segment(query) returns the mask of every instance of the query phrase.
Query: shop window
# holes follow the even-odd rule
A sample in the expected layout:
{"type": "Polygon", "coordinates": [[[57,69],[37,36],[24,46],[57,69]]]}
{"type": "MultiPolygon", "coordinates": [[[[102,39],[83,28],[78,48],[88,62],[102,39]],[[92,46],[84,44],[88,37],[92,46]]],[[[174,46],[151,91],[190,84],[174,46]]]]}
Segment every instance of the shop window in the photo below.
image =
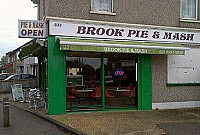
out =
{"type": "Polygon", "coordinates": [[[181,19],[197,19],[197,0],[181,0],[181,19]]]}
{"type": "Polygon", "coordinates": [[[91,6],[93,11],[103,11],[112,12],[113,11],[112,7],[113,8],[112,4],[113,6],[113,0],[92,0],[91,4],[92,2],[92,6],[91,6]]]}
{"type": "Polygon", "coordinates": [[[67,111],[71,110],[70,109],[74,110],[78,109],[79,110],[86,110],[97,109],[101,108],[101,61],[100,54],[95,56],[95,54],[86,53],[82,53],[82,54],[74,52],[74,53],[69,54],[68,52],[68,56],[66,59],[66,64],[67,72],[66,76],[67,84],[67,111]]]}
{"type": "Polygon", "coordinates": [[[98,110],[102,109],[102,102],[104,102],[106,108],[133,108],[137,106],[137,64],[136,54],[121,54],[107,53],[105,54],[104,63],[105,79],[104,86],[105,101],[101,101],[102,99],[102,93],[101,66],[102,68],[101,61],[101,54],[97,53],[90,53],[68,52],[66,59],[66,76],[67,80],[66,84],[67,88],[66,91],[67,95],[67,111],[86,110],[98,110]]]}

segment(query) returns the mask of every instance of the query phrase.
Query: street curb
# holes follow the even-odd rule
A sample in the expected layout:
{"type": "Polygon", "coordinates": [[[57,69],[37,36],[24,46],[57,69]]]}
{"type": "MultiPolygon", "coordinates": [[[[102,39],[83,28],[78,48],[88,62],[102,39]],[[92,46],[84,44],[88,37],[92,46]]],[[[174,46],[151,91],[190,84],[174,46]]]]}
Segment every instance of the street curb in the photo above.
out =
{"type": "Polygon", "coordinates": [[[65,125],[53,119],[46,116],[44,116],[36,112],[34,112],[28,109],[26,109],[22,107],[15,105],[11,103],[10,104],[11,106],[16,107],[23,110],[33,114],[51,123],[55,125],[60,128],[67,133],[71,133],[73,135],[86,135],[86,134],[82,132],[70,127],[70,126],[65,125]]]}

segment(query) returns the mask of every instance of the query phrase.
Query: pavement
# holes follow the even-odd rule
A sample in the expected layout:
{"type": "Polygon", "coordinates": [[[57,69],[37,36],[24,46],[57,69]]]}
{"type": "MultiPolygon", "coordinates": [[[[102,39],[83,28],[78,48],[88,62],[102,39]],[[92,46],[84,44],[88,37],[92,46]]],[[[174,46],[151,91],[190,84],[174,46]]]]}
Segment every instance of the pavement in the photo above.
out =
{"type": "Polygon", "coordinates": [[[53,119],[78,130],[89,135],[162,135],[166,134],[173,135],[185,135],[183,134],[192,135],[200,135],[200,130],[199,126],[200,122],[200,108],[192,108],[188,109],[184,109],[162,110],[140,111],[132,111],[110,112],[104,112],[82,113],[78,113],[59,115],[54,115],[48,116],[53,119]],[[181,129],[181,126],[184,126],[184,130],[181,129]],[[173,126],[174,123],[177,126],[173,126]],[[194,134],[190,134],[190,132],[193,133],[194,134]],[[190,129],[194,129],[193,131],[190,129]],[[183,132],[188,131],[185,133],[183,132]]]}
{"type": "Polygon", "coordinates": [[[68,133],[66,133],[53,124],[48,122],[45,120],[30,113],[16,107],[12,106],[11,105],[9,110],[10,112],[10,127],[3,127],[3,112],[2,103],[0,103],[0,135],[68,135],[68,133]]]}
{"type": "Polygon", "coordinates": [[[173,135],[200,135],[200,123],[198,122],[172,122],[170,123],[164,123],[158,124],[158,127],[164,129],[166,133],[166,134],[173,135]]]}
{"type": "MultiPolygon", "coordinates": [[[[69,113],[61,115],[47,115],[44,110],[40,108],[35,111],[33,108],[29,109],[27,104],[24,103],[12,102],[11,113],[13,110],[13,114],[16,110],[21,111],[25,110],[41,116],[49,121],[49,120],[56,124],[62,125],[64,127],[68,130],[75,130],[77,134],[98,135],[167,135],[200,135],[200,108],[175,109],[167,110],[136,111],[119,111],[99,112],[77,113],[69,113]],[[13,106],[19,107],[17,108],[13,106]]],[[[27,128],[31,133],[41,125],[45,131],[40,133],[49,132],[55,132],[49,128],[43,127],[46,125],[44,121],[39,122],[35,122],[36,128],[30,129],[27,128]]],[[[20,114],[16,117],[23,117],[19,119],[25,119],[25,121],[29,121],[31,119],[40,119],[35,116],[29,116],[30,114],[25,117],[20,114]]],[[[23,132],[24,126],[27,126],[27,124],[19,126],[17,127],[17,124],[11,126],[14,127],[16,126],[19,131],[21,126],[23,132]]],[[[18,121],[11,115],[11,122],[18,121]]],[[[58,135],[64,132],[58,131],[60,133],[53,133],[58,135]]],[[[4,130],[0,129],[0,134],[4,130]]],[[[2,95],[0,95],[1,100],[2,95]]]]}

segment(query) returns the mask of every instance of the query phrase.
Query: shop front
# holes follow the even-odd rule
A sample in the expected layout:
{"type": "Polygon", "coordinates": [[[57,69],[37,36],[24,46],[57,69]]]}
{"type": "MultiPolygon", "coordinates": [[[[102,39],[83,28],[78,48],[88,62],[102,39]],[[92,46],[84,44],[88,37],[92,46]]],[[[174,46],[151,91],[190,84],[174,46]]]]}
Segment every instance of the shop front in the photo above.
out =
{"type": "Polygon", "coordinates": [[[151,56],[156,54],[163,55],[184,55],[187,48],[180,45],[183,43],[198,43],[198,34],[193,31],[170,28],[151,26],[147,26],[115,23],[81,20],[47,17],[49,24],[48,48],[47,52],[48,64],[48,114],[63,114],[67,112],[121,110],[152,110],[152,70],[151,66],[152,62],[151,56]]]}

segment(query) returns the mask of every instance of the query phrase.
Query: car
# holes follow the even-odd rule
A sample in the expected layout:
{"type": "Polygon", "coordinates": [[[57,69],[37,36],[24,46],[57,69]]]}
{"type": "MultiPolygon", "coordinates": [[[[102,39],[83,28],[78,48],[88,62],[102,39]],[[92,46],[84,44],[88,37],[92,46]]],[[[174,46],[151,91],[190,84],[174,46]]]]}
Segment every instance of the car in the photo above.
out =
{"type": "Polygon", "coordinates": [[[16,80],[29,79],[36,78],[36,76],[29,74],[16,74],[12,75],[5,79],[5,81],[12,80],[16,80]]]}
{"type": "Polygon", "coordinates": [[[15,73],[1,73],[0,76],[0,80],[4,80],[10,76],[14,74],[15,73]]]}

